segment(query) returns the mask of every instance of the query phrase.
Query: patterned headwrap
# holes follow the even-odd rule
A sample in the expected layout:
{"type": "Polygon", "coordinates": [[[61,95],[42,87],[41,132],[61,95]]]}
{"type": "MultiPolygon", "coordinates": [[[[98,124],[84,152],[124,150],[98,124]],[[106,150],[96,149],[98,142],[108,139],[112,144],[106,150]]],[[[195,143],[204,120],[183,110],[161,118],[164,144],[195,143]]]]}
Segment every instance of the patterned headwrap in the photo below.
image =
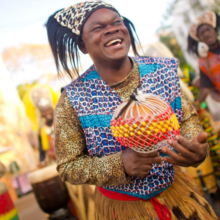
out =
{"type": "Polygon", "coordinates": [[[199,26],[203,24],[207,24],[213,27],[214,28],[216,28],[216,15],[213,11],[209,11],[205,13],[201,16],[197,18],[196,23],[192,24],[191,28],[190,29],[190,35],[194,40],[199,41],[200,41],[197,35],[198,29],[199,26]]]}
{"type": "Polygon", "coordinates": [[[57,21],[59,23],[63,26],[68,28],[72,30],[72,32],[76,34],[76,35],[80,35],[82,30],[83,26],[90,15],[96,10],[102,8],[107,8],[115,11],[119,14],[117,10],[111,5],[102,1],[85,1],[87,2],[82,2],[75,5],[69,7],[58,12],[54,17],[57,21]]]}

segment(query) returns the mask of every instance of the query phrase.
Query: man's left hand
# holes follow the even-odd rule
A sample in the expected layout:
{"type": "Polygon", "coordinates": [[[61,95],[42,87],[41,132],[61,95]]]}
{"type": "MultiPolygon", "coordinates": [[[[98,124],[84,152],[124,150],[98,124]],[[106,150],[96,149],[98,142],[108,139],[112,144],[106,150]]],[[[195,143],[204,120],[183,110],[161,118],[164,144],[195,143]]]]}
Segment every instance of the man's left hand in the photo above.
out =
{"type": "Polygon", "coordinates": [[[175,137],[177,141],[172,140],[168,140],[168,144],[174,148],[177,152],[175,152],[167,147],[162,147],[162,152],[166,154],[171,157],[163,157],[164,161],[168,162],[175,165],[186,167],[191,166],[197,164],[201,162],[205,159],[207,153],[208,147],[207,137],[207,133],[203,132],[200,133],[200,134],[191,141],[188,140],[182,136],[179,135],[175,137]]]}

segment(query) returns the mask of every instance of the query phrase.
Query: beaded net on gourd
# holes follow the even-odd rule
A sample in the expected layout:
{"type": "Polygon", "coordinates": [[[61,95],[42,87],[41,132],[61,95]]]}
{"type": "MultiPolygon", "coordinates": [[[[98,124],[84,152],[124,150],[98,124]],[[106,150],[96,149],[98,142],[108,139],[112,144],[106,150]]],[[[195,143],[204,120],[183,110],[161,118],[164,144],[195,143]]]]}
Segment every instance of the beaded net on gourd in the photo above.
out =
{"type": "Polygon", "coordinates": [[[144,94],[140,91],[136,90],[132,95],[130,100],[119,105],[115,112],[111,121],[111,129],[114,136],[121,145],[132,148],[135,152],[148,153],[161,149],[164,145],[168,146],[167,140],[172,139],[179,134],[179,124],[177,119],[170,105],[161,99],[160,97],[153,94],[144,94]]]}

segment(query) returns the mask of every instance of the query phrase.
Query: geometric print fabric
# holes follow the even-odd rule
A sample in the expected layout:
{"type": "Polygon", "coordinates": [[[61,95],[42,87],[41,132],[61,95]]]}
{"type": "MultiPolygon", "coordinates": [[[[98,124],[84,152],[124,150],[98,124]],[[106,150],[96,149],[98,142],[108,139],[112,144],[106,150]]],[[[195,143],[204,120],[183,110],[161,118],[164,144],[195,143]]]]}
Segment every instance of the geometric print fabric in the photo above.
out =
{"type": "MultiPolygon", "coordinates": [[[[96,156],[100,157],[109,155],[126,149],[125,147],[120,145],[113,136],[110,126],[110,122],[115,110],[122,102],[121,97],[109,86],[100,77],[92,65],[81,77],[81,79],[77,79],[67,86],[65,88],[68,97],[78,115],[85,134],[86,143],[89,154],[92,157],[96,156]]],[[[174,58],[133,57],[139,66],[140,80],[140,90],[144,93],[152,93],[159,96],[170,105],[178,120],[179,124],[181,124],[182,118],[181,95],[178,77],[177,76],[178,61],[174,58]]],[[[157,164],[153,164],[152,169],[147,176],[143,178],[131,177],[131,180],[129,184],[116,186],[105,186],[103,188],[145,199],[148,199],[163,191],[173,184],[174,170],[173,165],[163,161],[162,165],[157,164]]]]}

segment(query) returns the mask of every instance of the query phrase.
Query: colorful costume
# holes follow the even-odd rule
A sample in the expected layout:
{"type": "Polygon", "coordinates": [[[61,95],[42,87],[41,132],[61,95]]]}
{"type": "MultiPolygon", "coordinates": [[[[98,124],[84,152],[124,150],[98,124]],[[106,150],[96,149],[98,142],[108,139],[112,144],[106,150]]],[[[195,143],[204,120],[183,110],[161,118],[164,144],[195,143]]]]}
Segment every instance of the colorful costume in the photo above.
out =
{"type": "Polygon", "coordinates": [[[38,133],[39,139],[40,161],[43,161],[45,158],[45,152],[47,151],[49,154],[54,152],[54,126],[47,126],[44,122],[41,117],[40,110],[46,108],[50,108],[54,109],[56,104],[58,100],[58,96],[49,86],[43,85],[36,85],[28,91],[25,95],[23,100],[25,105],[27,114],[31,121],[33,131],[37,133],[38,133]]]}
{"type": "MultiPolygon", "coordinates": [[[[122,146],[112,137],[110,129],[110,121],[115,108],[123,101],[128,100],[133,90],[141,83],[141,88],[147,93],[147,83],[152,84],[151,91],[155,94],[163,94],[165,99],[171,104],[181,125],[180,130],[181,134],[191,140],[202,131],[195,110],[183,94],[181,96],[176,73],[176,59],[148,58],[134,58],[133,63],[133,68],[128,77],[122,82],[113,86],[108,86],[99,76],[92,66],[82,77],[66,87],[58,103],[55,114],[56,155],[58,166],[58,170],[62,179],[73,184],[80,184],[84,183],[102,186],[96,193],[96,205],[97,211],[96,215],[97,219],[144,219],[157,219],[158,215],[149,199],[142,203],[142,201],[156,196],[156,199],[170,210],[172,214],[172,219],[179,219],[179,215],[189,218],[193,216],[199,216],[195,219],[217,219],[211,208],[207,211],[204,207],[210,207],[207,203],[194,189],[193,185],[183,173],[178,169],[174,177],[174,168],[171,164],[165,163],[161,165],[154,165],[148,176],[143,178],[130,177],[125,174],[121,156],[122,150],[126,148],[122,146]],[[119,192],[120,195],[133,196],[129,201],[121,201],[117,198],[113,199],[106,196],[106,191],[114,193],[119,192]],[[167,68],[170,64],[171,71],[167,68]],[[169,87],[166,88],[166,82],[169,87]]],[[[121,200],[128,199],[127,197],[121,200]]]]}
{"type": "MultiPolygon", "coordinates": [[[[177,60],[168,58],[136,57],[129,60],[134,65],[131,71],[121,82],[109,85],[100,77],[94,66],[90,68],[80,77],[65,87],[55,111],[55,146],[58,172],[63,181],[67,181],[73,184],[90,184],[98,186],[95,195],[96,219],[110,220],[115,219],[119,220],[124,219],[172,219],[199,219],[206,220],[217,219],[213,211],[206,201],[201,197],[187,177],[176,168],[177,172],[174,176],[174,166],[164,161],[160,164],[154,164],[146,177],[131,177],[126,174],[122,159],[122,152],[127,147],[118,143],[110,128],[110,123],[115,110],[122,102],[127,101],[134,90],[139,86],[143,94],[152,93],[161,97],[171,106],[180,125],[180,133],[190,140],[197,136],[202,130],[194,108],[181,92],[177,75],[177,60]]],[[[78,52],[76,46],[80,39],[84,24],[90,15],[97,9],[105,8],[116,12],[122,19],[118,18],[128,30],[133,51],[137,53],[131,27],[133,25],[126,17],[121,17],[114,7],[102,1],[93,1],[89,2],[83,2],[57,12],[49,18],[47,25],[48,37],[55,59],[58,71],[60,70],[60,64],[70,76],[72,72],[68,69],[67,58],[62,52],[66,51],[76,73],[77,71],[76,65],[78,52]]],[[[115,27],[118,22],[107,22],[115,27]]],[[[161,157],[166,156],[160,152],[161,157]]],[[[129,62],[126,56],[125,60],[129,62]]]]}
{"type": "MultiPolygon", "coordinates": [[[[205,108],[200,109],[198,113],[199,119],[204,130],[208,135],[208,141],[210,149],[210,155],[212,160],[213,168],[214,166],[215,175],[219,180],[220,178],[220,143],[218,139],[218,136],[213,126],[213,120],[209,112],[205,109],[207,104],[203,103],[202,104],[205,108]]],[[[186,69],[186,70],[183,71],[185,78],[182,79],[188,86],[194,95],[195,99],[197,99],[199,94],[199,89],[194,86],[193,86],[192,82],[195,78],[196,80],[196,75],[186,69]]]]}
{"type": "MultiPolygon", "coordinates": [[[[209,88],[209,95],[206,100],[209,107],[210,112],[214,120],[219,120],[220,114],[219,110],[220,104],[219,99],[220,101],[220,61],[219,57],[220,51],[220,46],[218,42],[215,42],[217,47],[211,48],[205,43],[200,41],[198,36],[198,32],[199,28],[203,25],[207,25],[211,27],[215,30],[217,35],[219,34],[220,24],[220,16],[212,11],[208,11],[197,18],[196,23],[191,25],[188,41],[188,50],[196,54],[199,58],[200,80],[200,89],[209,88]]],[[[195,103],[203,101],[202,94],[195,103]]],[[[216,41],[219,41],[218,36],[216,41]]]]}

